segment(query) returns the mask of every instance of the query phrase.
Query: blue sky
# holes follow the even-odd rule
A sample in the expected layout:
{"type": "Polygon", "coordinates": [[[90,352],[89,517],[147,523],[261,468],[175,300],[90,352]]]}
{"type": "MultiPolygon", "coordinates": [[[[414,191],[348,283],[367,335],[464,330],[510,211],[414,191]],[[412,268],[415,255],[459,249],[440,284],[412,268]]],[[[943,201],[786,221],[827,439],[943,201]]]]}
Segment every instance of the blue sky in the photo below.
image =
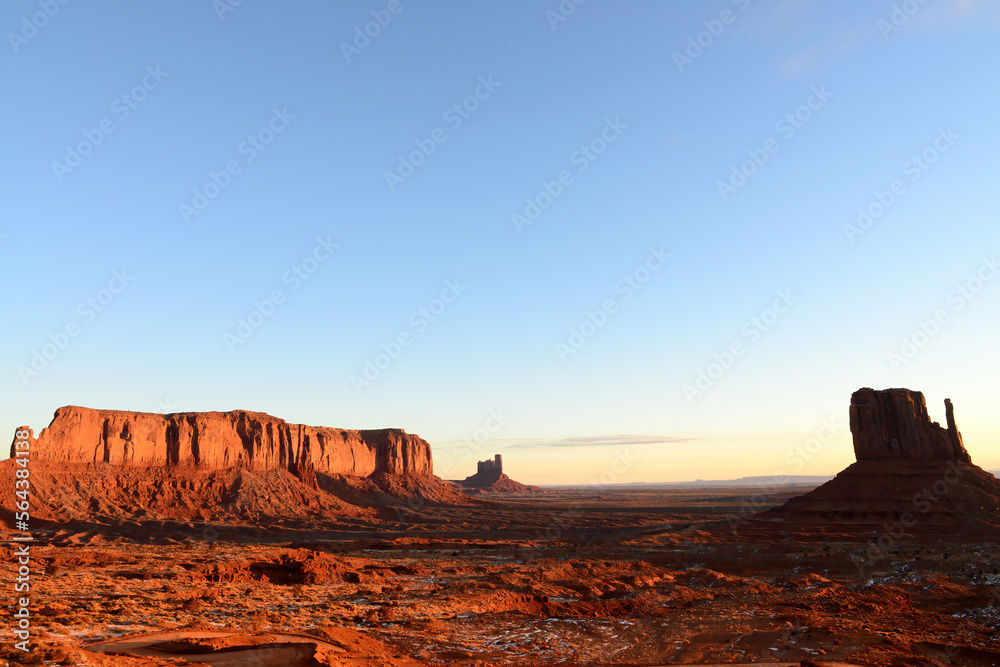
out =
{"type": "Polygon", "coordinates": [[[1000,288],[997,186],[1000,9],[992,1],[826,2],[803,0],[682,2],[356,2],[14,2],[4,4],[2,85],[6,92],[0,252],[6,283],[1,429],[46,426],[54,409],[64,404],[146,411],[258,409],[295,422],[352,428],[403,427],[432,443],[438,474],[451,479],[473,473],[476,460],[503,453],[508,473],[525,482],[658,481],[782,474],[832,474],[854,459],[846,419],[850,393],[860,387],[908,387],[925,392],[933,419],[944,420],[942,400],[950,396],[974,461],[1000,468],[1000,433],[995,416],[1000,288]]]}

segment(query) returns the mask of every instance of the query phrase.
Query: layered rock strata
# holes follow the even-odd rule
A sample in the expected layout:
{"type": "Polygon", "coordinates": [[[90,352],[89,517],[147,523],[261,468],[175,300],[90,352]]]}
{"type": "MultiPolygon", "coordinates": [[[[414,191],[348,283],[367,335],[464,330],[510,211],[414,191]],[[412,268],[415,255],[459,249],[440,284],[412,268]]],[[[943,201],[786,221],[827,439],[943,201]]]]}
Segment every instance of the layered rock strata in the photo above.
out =
{"type": "Polygon", "coordinates": [[[264,413],[245,411],[161,414],[92,409],[68,405],[55,411],[53,420],[31,443],[32,460],[58,463],[105,463],[124,466],[193,466],[212,469],[237,468],[254,471],[286,469],[301,476],[314,472],[366,477],[377,473],[424,477],[432,475],[432,455],[427,442],[400,429],[350,430],[293,424],[264,413]]]}
{"type": "Polygon", "coordinates": [[[967,462],[971,460],[955,424],[953,407],[950,399],[945,399],[947,427],[942,427],[936,422],[930,421],[924,397],[921,392],[904,389],[889,389],[880,391],[864,388],[853,393],[849,413],[856,461],[896,459],[919,461],[942,461],[957,460],[967,462]]]}

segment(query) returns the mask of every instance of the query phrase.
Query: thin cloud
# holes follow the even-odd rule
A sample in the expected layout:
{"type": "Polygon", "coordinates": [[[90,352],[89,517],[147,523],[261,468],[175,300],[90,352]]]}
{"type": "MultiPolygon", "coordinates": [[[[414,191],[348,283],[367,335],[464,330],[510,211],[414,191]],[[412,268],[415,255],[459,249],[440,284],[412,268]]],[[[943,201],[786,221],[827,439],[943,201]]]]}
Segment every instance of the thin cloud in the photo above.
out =
{"type": "Polygon", "coordinates": [[[996,0],[950,0],[949,5],[948,15],[959,17],[964,17],[983,9],[996,11],[998,8],[996,0]]]}
{"type": "Polygon", "coordinates": [[[929,3],[912,15],[913,22],[922,25],[934,25],[939,23],[980,21],[991,15],[994,20],[1000,19],[1000,4],[993,0],[941,0],[941,2],[934,4],[929,3]]]}
{"type": "Polygon", "coordinates": [[[579,447],[604,447],[613,446],[670,444],[692,442],[697,439],[660,436],[649,436],[624,434],[618,435],[579,437],[574,437],[555,440],[522,440],[514,442],[506,447],[513,449],[537,449],[579,447]]]}
{"type": "MultiPolygon", "coordinates": [[[[788,77],[808,75],[823,68],[832,60],[843,55],[853,53],[873,43],[881,44],[886,38],[886,33],[893,38],[898,31],[912,32],[931,29],[940,24],[958,24],[986,21],[1000,22],[1000,3],[995,0],[932,0],[918,6],[912,14],[903,13],[907,21],[898,25],[892,22],[899,3],[887,2],[885,6],[868,6],[867,11],[857,15],[853,21],[832,24],[829,29],[820,30],[809,49],[793,54],[778,64],[779,72],[788,77]],[[885,29],[885,23],[893,27],[885,29]]],[[[821,3],[810,0],[787,0],[767,15],[760,30],[770,30],[775,35],[783,35],[794,29],[802,31],[809,27],[816,27],[816,13],[821,3]]]]}
{"type": "Polygon", "coordinates": [[[666,143],[669,145],[674,145],[681,144],[685,142],[689,139],[691,135],[686,132],[681,133],[677,133],[672,135],[667,138],[666,143]]]}
{"type": "Polygon", "coordinates": [[[994,19],[1000,18],[1000,5],[994,0],[951,0],[950,7],[942,16],[945,18],[949,18],[961,20],[971,18],[977,18],[984,14],[991,14],[994,19]]]}
{"type": "Polygon", "coordinates": [[[800,73],[806,70],[811,65],[815,58],[816,54],[816,50],[809,50],[793,57],[786,61],[783,66],[783,70],[787,73],[800,73]]]}

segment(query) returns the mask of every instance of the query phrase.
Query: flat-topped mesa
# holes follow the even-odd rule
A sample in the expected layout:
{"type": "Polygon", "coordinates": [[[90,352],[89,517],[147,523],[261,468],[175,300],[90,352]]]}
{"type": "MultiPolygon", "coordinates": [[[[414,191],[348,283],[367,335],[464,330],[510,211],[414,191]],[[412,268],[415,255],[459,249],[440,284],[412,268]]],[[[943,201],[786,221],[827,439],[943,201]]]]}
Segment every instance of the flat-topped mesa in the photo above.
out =
{"type": "Polygon", "coordinates": [[[922,392],[905,389],[876,390],[864,387],[852,395],[850,409],[850,427],[857,461],[896,459],[919,461],[944,461],[955,460],[972,463],[955,423],[953,407],[949,398],[945,400],[947,429],[930,420],[922,392]]]}
{"type": "Polygon", "coordinates": [[[432,474],[431,450],[427,442],[400,429],[352,430],[291,424],[265,413],[244,411],[161,414],[92,409],[68,405],[57,410],[52,421],[31,444],[32,460],[65,463],[105,463],[127,466],[172,466],[191,465],[207,468],[241,468],[249,470],[287,469],[305,480],[316,472],[367,477],[376,473],[399,475],[428,476],[432,474]]]}

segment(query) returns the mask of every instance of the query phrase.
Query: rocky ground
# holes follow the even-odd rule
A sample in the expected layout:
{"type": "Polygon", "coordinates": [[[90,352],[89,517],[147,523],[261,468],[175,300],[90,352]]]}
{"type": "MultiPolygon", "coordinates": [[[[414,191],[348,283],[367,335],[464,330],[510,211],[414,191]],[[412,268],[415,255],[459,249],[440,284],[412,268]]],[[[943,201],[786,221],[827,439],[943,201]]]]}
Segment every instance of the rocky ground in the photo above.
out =
{"type": "MultiPolygon", "coordinates": [[[[419,506],[386,516],[324,522],[322,517],[257,527],[193,521],[134,521],[127,525],[57,523],[35,533],[32,594],[35,647],[27,660],[4,641],[7,664],[198,665],[631,665],[763,663],[797,665],[1000,665],[1000,543],[894,538],[879,548],[861,541],[824,541],[821,536],[746,536],[732,520],[754,489],[582,493],[563,490],[475,506],[419,506]]],[[[11,606],[0,608],[4,627],[11,627],[11,606]]],[[[802,490],[787,490],[772,497],[776,504],[802,490]]],[[[4,557],[14,560],[8,540],[4,557]]]]}

